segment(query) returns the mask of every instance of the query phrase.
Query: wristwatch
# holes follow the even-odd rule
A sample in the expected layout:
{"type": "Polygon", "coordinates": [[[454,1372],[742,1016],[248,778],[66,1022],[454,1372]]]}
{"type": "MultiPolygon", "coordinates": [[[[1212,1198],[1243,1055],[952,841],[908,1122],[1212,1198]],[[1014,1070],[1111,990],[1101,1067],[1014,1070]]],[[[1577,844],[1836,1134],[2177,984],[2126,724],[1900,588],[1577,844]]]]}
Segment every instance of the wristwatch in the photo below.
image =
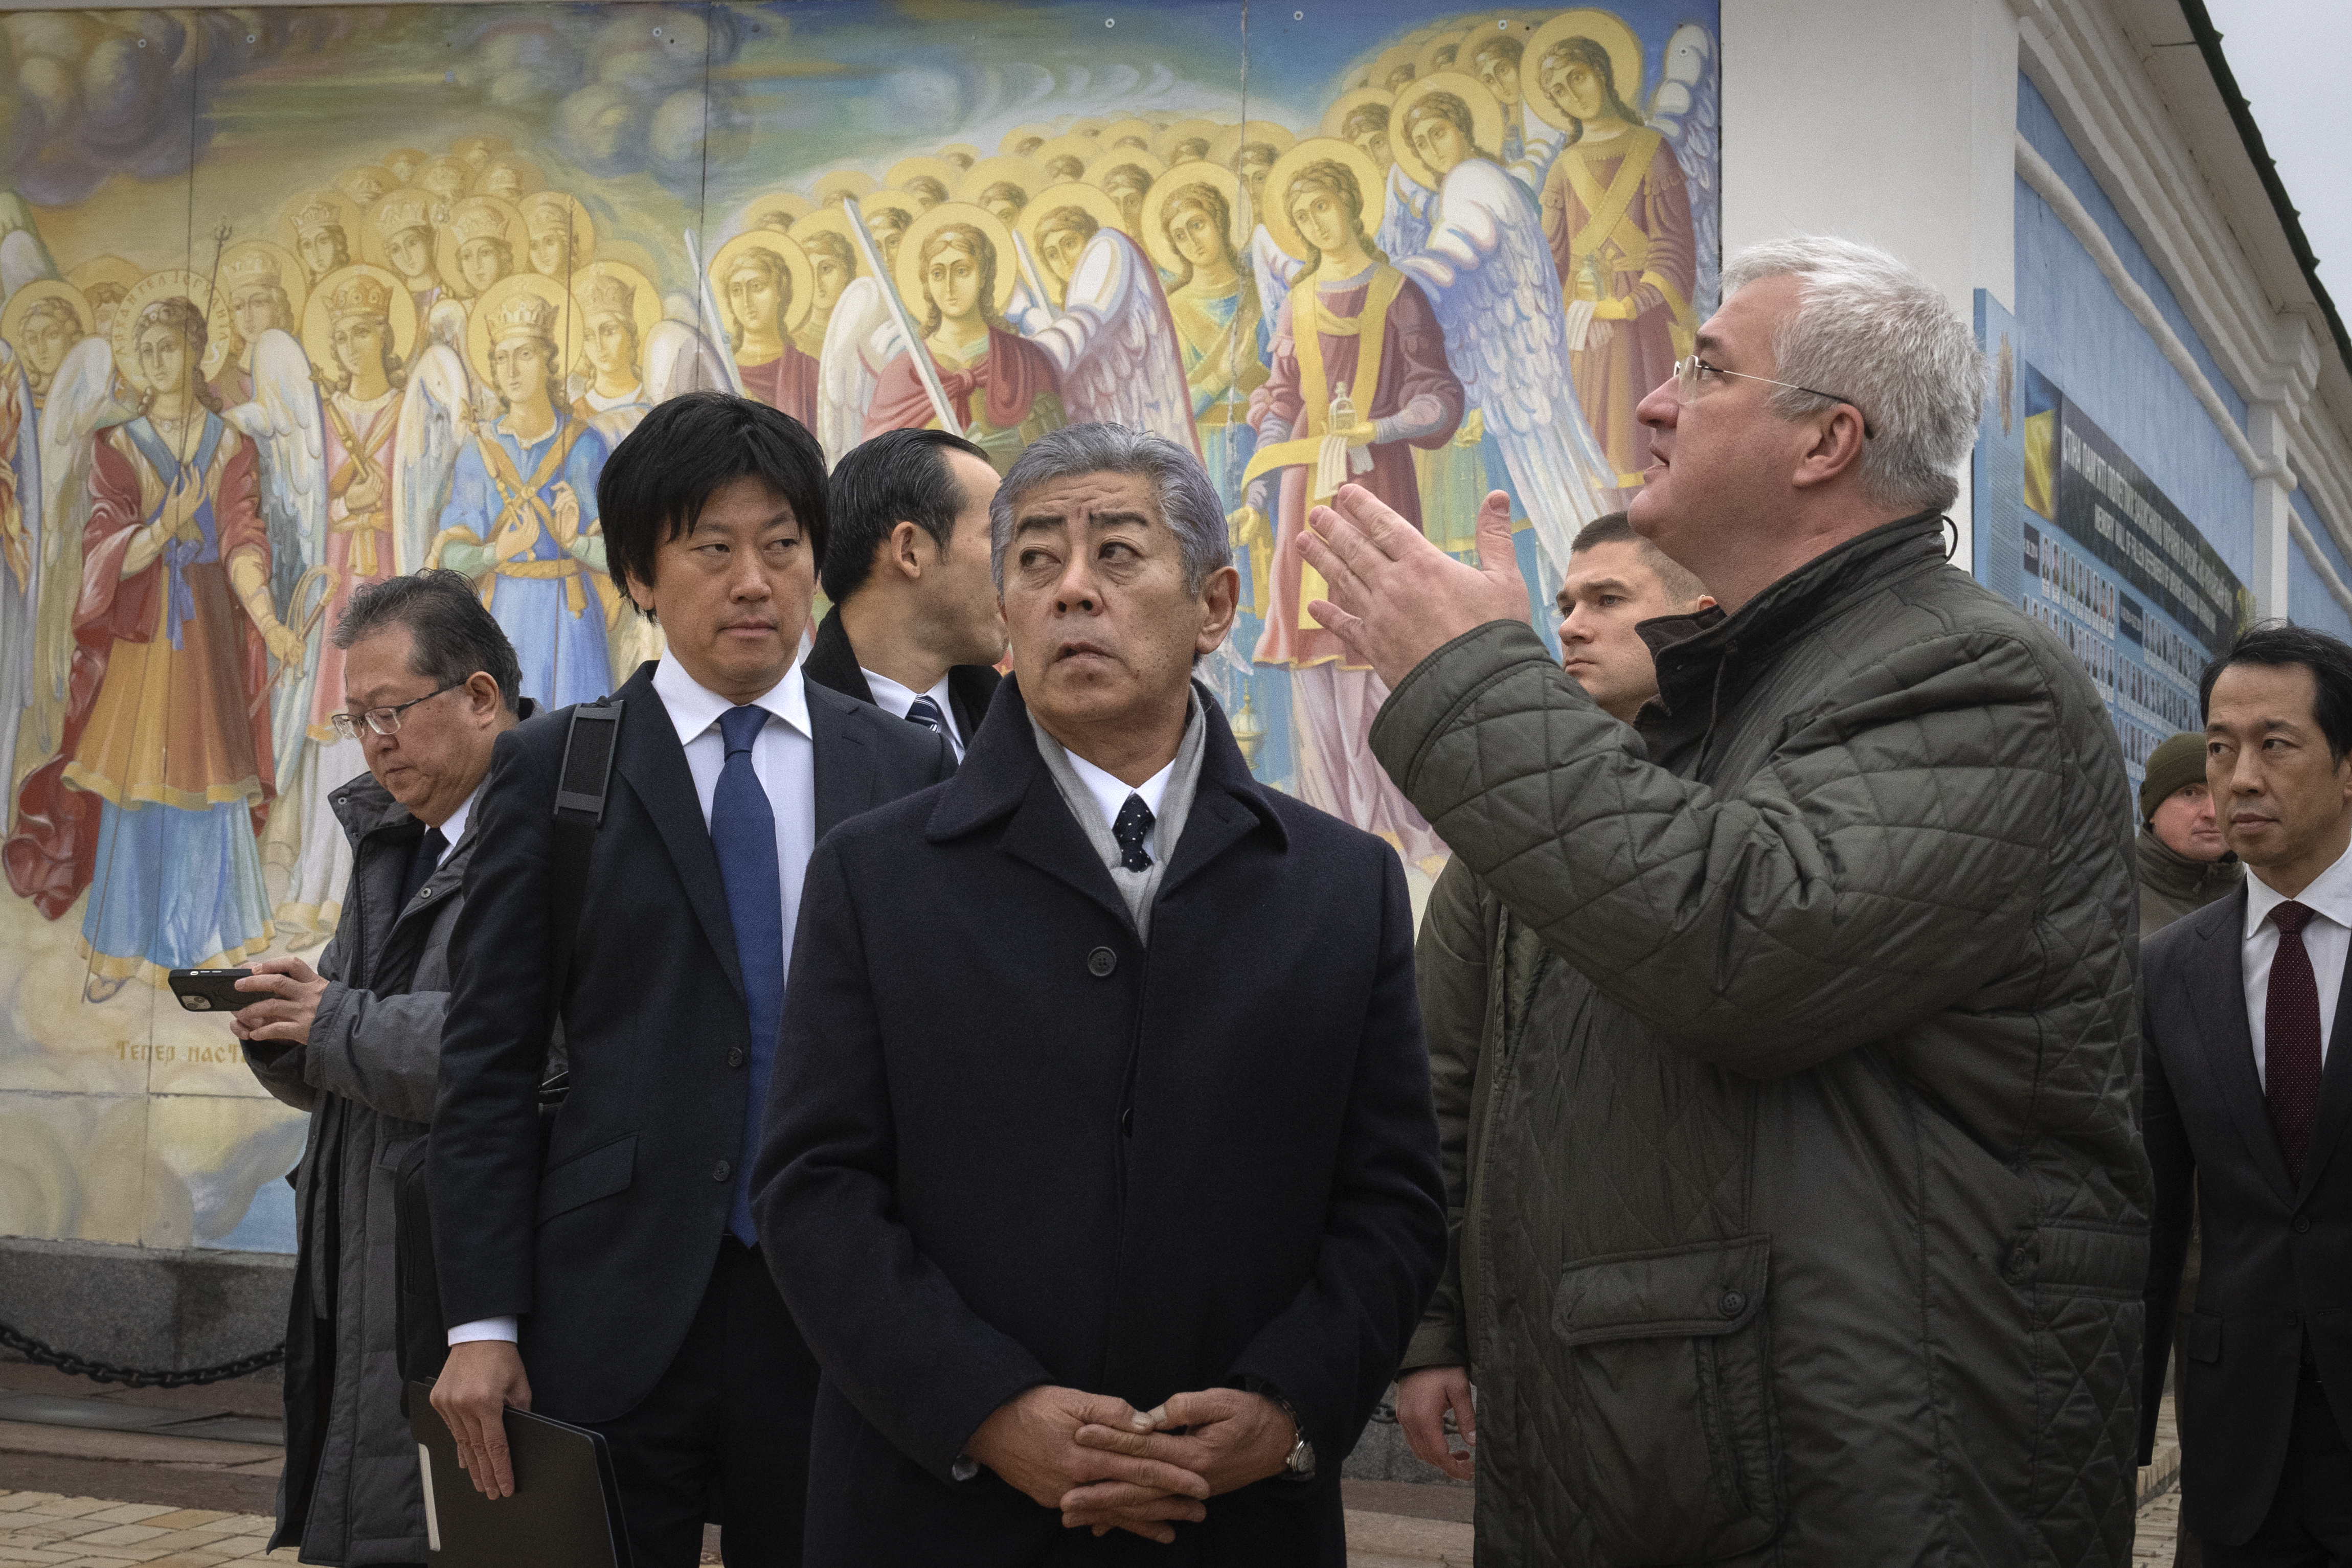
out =
{"type": "Polygon", "coordinates": [[[1271,1383],[1260,1377],[1245,1376],[1241,1380],[1244,1389],[1267,1398],[1293,1421],[1295,1439],[1286,1460],[1283,1474],[1291,1479],[1310,1480],[1316,1473],[1316,1450],[1306,1434],[1304,1424],[1296,1409],[1271,1383]]]}

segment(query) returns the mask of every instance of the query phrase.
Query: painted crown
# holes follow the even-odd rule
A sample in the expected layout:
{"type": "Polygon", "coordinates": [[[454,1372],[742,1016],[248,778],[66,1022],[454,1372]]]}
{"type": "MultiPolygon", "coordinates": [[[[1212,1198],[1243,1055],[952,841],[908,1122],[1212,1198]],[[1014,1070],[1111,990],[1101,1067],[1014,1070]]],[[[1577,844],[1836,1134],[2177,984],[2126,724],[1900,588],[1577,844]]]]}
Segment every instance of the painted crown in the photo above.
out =
{"type": "Polygon", "coordinates": [[[622,279],[609,276],[599,276],[591,279],[580,292],[584,318],[593,319],[607,315],[618,315],[631,321],[635,320],[635,289],[622,279]]]}
{"type": "Polygon", "coordinates": [[[378,210],[375,222],[379,234],[387,240],[410,228],[430,226],[429,200],[422,195],[388,198],[378,210]]]}
{"type": "Polygon", "coordinates": [[[520,336],[536,337],[551,341],[559,308],[554,303],[530,292],[519,290],[490,315],[489,330],[493,343],[520,336]]]}
{"type": "Polygon", "coordinates": [[[256,249],[239,254],[224,265],[223,269],[231,291],[257,285],[282,287],[281,269],[276,258],[267,251],[256,249]]]}
{"type": "Polygon", "coordinates": [[[521,204],[529,231],[534,236],[560,229],[568,230],[571,225],[570,204],[561,192],[536,193],[521,204]]]}
{"type": "Polygon", "coordinates": [[[458,204],[451,214],[450,225],[457,245],[461,246],[476,239],[487,238],[508,240],[508,224],[505,215],[496,206],[485,202],[465,202],[458,204]]]}
{"type": "Polygon", "coordinates": [[[299,208],[295,220],[298,233],[306,235],[320,229],[340,225],[342,220],[341,212],[334,204],[321,197],[315,197],[299,208]]]}
{"type": "Polygon", "coordinates": [[[345,281],[329,295],[328,307],[331,319],[337,320],[353,317],[388,318],[391,295],[389,288],[373,277],[361,274],[345,281]]]}

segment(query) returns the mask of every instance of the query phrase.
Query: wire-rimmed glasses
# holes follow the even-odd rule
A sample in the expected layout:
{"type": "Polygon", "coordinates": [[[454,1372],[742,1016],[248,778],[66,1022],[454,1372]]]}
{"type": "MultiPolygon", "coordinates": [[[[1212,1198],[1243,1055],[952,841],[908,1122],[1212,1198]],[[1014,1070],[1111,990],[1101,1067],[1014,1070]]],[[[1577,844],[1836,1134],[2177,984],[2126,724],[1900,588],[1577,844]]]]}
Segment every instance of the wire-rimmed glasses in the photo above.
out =
{"type": "Polygon", "coordinates": [[[390,736],[399,733],[404,710],[467,684],[461,680],[400,705],[375,707],[356,715],[339,711],[330,716],[331,725],[341,738],[358,739],[362,726],[378,735],[390,736]]]}
{"type": "Polygon", "coordinates": [[[1698,391],[1704,373],[1760,381],[1768,384],[1805,392],[1832,402],[1853,407],[1863,417],[1863,429],[1866,439],[1874,436],[1874,431],[1868,417],[1853,399],[1811,388],[1743,372],[1732,371],[1713,364],[1695,353],[1675,361],[1671,371],[1677,386],[1677,400],[1687,404],[1698,391]]]}

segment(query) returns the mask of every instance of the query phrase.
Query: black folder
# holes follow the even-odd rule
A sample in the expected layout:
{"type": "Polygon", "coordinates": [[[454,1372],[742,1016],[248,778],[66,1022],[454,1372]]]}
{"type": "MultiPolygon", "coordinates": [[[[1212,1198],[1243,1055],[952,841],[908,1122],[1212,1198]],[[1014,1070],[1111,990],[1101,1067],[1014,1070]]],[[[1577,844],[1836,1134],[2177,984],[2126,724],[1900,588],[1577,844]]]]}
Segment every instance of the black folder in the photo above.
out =
{"type": "Polygon", "coordinates": [[[511,1408],[504,1416],[515,1486],[512,1496],[493,1500],[480,1494],[458,1463],[454,1437],[430,1402],[431,1383],[412,1380],[406,1386],[405,1409],[419,1450],[430,1563],[441,1568],[633,1568],[609,1449],[600,1433],[511,1408]]]}

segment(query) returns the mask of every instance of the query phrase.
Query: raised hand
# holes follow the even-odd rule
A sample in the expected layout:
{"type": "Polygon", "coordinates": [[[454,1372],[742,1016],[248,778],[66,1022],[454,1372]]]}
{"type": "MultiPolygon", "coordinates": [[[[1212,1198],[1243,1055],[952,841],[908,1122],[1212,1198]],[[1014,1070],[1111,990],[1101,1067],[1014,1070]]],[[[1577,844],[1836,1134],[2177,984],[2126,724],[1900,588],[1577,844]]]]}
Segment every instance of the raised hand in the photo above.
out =
{"type": "Polygon", "coordinates": [[[1452,558],[1363,486],[1343,485],[1329,506],[1313,508],[1303,545],[1307,559],[1328,581],[1329,597],[1310,601],[1307,611],[1393,689],[1431,653],[1472,629],[1496,620],[1528,621],[1529,593],[1519,573],[1511,538],[1509,497],[1499,489],[1487,495],[1476,524],[1479,564],[1475,568],[1452,558]]]}

